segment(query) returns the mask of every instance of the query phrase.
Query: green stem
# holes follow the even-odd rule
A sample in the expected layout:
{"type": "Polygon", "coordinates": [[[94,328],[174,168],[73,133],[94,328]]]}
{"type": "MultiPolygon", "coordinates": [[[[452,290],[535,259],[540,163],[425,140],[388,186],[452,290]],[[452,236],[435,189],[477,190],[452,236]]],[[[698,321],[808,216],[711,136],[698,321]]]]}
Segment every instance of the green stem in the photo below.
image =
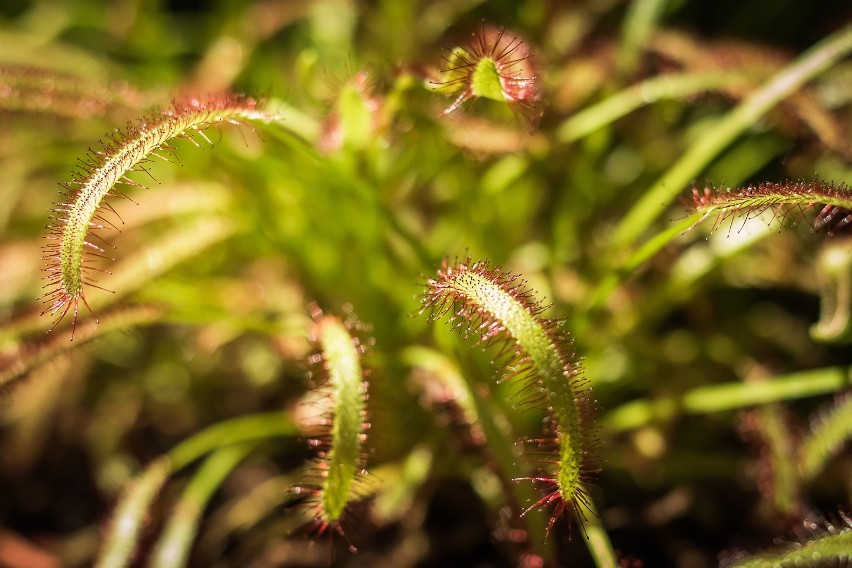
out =
{"type": "MultiPolygon", "coordinates": [[[[611,293],[634,271],[670,243],[690,230],[709,214],[706,209],[701,209],[656,234],[635,251],[616,269],[611,269],[601,280],[594,290],[587,310],[595,310],[603,306],[611,293]]],[[[771,146],[769,152],[763,154],[759,160],[755,158],[748,160],[750,166],[747,171],[736,171],[735,179],[730,183],[737,183],[753,174],[777,154],[771,146]]],[[[807,182],[812,190],[819,191],[824,195],[837,193],[841,190],[832,185],[819,182],[807,182]]],[[[728,161],[736,160],[737,149],[741,148],[742,144],[736,147],[723,158],[717,162],[716,167],[730,172],[731,167],[724,167],[728,161]]],[[[805,185],[805,182],[785,182],[781,184],[760,184],[764,185],[786,185],[790,186],[805,185]]],[[[760,144],[753,139],[749,144],[749,148],[753,150],[759,149],[760,144]]],[[[789,196],[783,196],[779,194],[777,204],[790,200],[789,196]]],[[[809,199],[819,202],[820,198],[812,195],[809,199]]],[[[578,326],[575,331],[579,333],[583,330],[578,326]]],[[[728,250],[733,255],[734,249],[728,250]]],[[[722,217],[728,213],[720,213],[722,217]]]]}
{"type": "Polygon", "coordinates": [[[600,308],[611,294],[625,278],[669,243],[689,230],[704,217],[702,212],[696,212],[674,225],[659,233],[645,243],[627,259],[620,268],[607,274],[596,288],[590,304],[590,310],[600,308]]]}
{"type": "Polygon", "coordinates": [[[622,39],[618,56],[618,67],[624,73],[631,73],[635,68],[641,53],[656,24],[666,7],[666,0],[633,0],[628,9],[622,29],[622,39]]]}
{"type": "Polygon", "coordinates": [[[569,143],[582,138],[639,108],[665,99],[680,99],[708,91],[746,84],[753,80],[746,73],[713,72],[671,74],[657,76],[636,84],[584,109],[562,123],[557,130],[557,139],[563,143],[569,143]]]}
{"type": "Polygon", "coordinates": [[[606,530],[602,523],[592,500],[588,499],[588,506],[590,513],[585,520],[585,531],[587,538],[587,547],[593,558],[597,568],[618,568],[619,563],[606,530]]]}
{"type": "Polygon", "coordinates": [[[253,443],[236,444],[218,450],[207,459],[189,483],[170,515],[167,523],[155,548],[150,564],[151,568],[174,568],[186,565],[191,546],[196,534],[201,517],[211,497],[229,474],[257,445],[253,443]]]}
{"type": "Polygon", "coordinates": [[[261,440],[273,437],[296,437],[300,431],[282,411],[268,413],[240,417],[215,424],[195,434],[152,463],[133,481],[128,483],[121,496],[105,536],[102,551],[96,564],[97,568],[119,568],[127,566],[136,547],[145,516],[149,511],[151,503],[168,478],[197,459],[219,447],[261,440]]]}
{"type": "Polygon", "coordinates": [[[615,432],[635,429],[655,421],[666,420],[680,413],[693,415],[708,414],[774,402],[805,398],[844,390],[852,387],[852,367],[830,367],[779,376],[767,381],[738,382],[699,387],[688,391],[678,398],[654,400],[640,400],[627,403],[609,413],[602,423],[608,432],[615,432]]]}
{"type": "Polygon", "coordinates": [[[267,413],[239,417],[214,424],[201,431],[177,445],[168,453],[173,465],[173,472],[176,472],[217,447],[274,437],[294,437],[299,435],[299,429],[283,411],[275,411],[267,413]]]}
{"type": "Polygon", "coordinates": [[[95,565],[96,568],[122,568],[127,566],[136,546],[143,519],[147,512],[151,503],[170,474],[172,465],[168,457],[162,457],[150,464],[140,476],[127,485],[111,520],[100,556],[95,565]]]}
{"type": "Polygon", "coordinates": [[[665,172],[624,218],[616,229],[612,244],[615,253],[631,245],[663,211],[665,206],[682,191],[685,186],[728,146],[747,129],[756,123],[764,114],[807,82],[829,68],[852,50],[852,23],[815,45],[790,64],[771,77],[764,86],[743,101],[710,129],[705,135],[689,148],[673,166],[665,172]]]}

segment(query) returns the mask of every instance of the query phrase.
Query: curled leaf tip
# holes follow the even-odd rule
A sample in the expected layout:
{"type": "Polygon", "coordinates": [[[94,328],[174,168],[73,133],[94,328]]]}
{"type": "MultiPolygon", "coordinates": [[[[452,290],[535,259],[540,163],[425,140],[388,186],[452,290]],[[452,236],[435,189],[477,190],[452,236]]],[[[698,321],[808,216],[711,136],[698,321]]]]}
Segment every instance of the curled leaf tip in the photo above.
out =
{"type": "Polygon", "coordinates": [[[541,101],[540,81],[532,62],[533,53],[528,44],[519,36],[507,31],[506,27],[497,27],[483,22],[476,31],[472,33],[465,44],[451,49],[445,58],[445,66],[440,72],[440,80],[430,81],[433,90],[448,93],[459,93],[453,102],[441,114],[450,114],[471,99],[483,98],[506,103],[526,110],[525,114],[535,119],[540,113],[538,108],[541,101]]]}
{"type": "Polygon", "coordinates": [[[469,259],[451,264],[445,260],[436,277],[428,280],[421,311],[429,311],[433,321],[448,316],[448,322],[465,337],[476,336],[478,345],[501,345],[495,361],[508,378],[519,378],[523,386],[518,390],[519,404],[539,404],[547,413],[544,436],[524,444],[531,461],[540,466],[537,475],[524,478],[544,487],[547,493],[529,508],[551,507],[548,533],[562,513],[573,510],[582,524],[585,518],[583,509],[589,509],[588,484],[596,471],[594,453],[596,430],[591,423],[588,390],[572,348],[572,341],[562,329],[563,321],[542,317],[547,306],[542,306],[520,276],[490,266],[486,261],[473,262],[469,259]]]}
{"type": "Polygon", "coordinates": [[[270,116],[258,108],[254,99],[226,93],[206,97],[184,97],[175,100],[171,107],[116,130],[101,140],[99,149],[89,149],[85,158],[80,159],[70,181],[63,184],[63,200],[55,204],[45,238],[48,242],[43,248],[44,267],[47,292],[42,297],[46,307],[42,313],[54,317],[53,330],[69,313],[73,314],[72,339],[81,303],[91,312],[85,291],[92,287],[110,292],[98,284],[95,274],[109,272],[97,266],[98,259],[112,260],[106,250],[114,247],[99,234],[108,229],[118,230],[117,223],[110,220],[108,212],[121,224],[121,219],[106,197],[130,199],[119,187],[144,187],[142,183],[128,176],[134,172],[149,174],[146,164],[155,157],[171,161],[175,150],[170,141],[182,137],[200,147],[199,139],[212,144],[204,130],[222,124],[241,125],[247,120],[268,120],[270,116]]]}
{"type": "Polygon", "coordinates": [[[367,388],[366,373],[361,364],[361,359],[370,342],[359,338],[366,329],[350,312],[344,320],[325,313],[315,305],[311,305],[312,324],[311,334],[318,351],[310,361],[321,368],[319,374],[328,381],[316,392],[315,402],[320,411],[311,428],[313,436],[309,443],[319,454],[309,474],[309,482],[296,488],[298,492],[305,492],[309,495],[308,506],[313,509],[315,533],[319,536],[332,528],[345,539],[344,515],[348,515],[352,505],[361,498],[359,483],[365,476],[366,453],[364,447],[370,425],[366,415],[367,388]]]}
{"type": "Polygon", "coordinates": [[[825,232],[831,236],[852,226],[852,191],[848,185],[814,179],[809,181],[803,180],[789,180],[778,182],[763,182],[738,188],[693,187],[692,192],[694,210],[703,214],[702,220],[713,214],[718,215],[714,224],[714,230],[726,222],[733,224],[734,218],[741,218],[743,222],[762,215],[769,210],[772,214],[769,221],[779,220],[783,222],[791,213],[805,219],[806,210],[819,207],[820,211],[812,223],[812,227],[815,232],[825,232]]]}

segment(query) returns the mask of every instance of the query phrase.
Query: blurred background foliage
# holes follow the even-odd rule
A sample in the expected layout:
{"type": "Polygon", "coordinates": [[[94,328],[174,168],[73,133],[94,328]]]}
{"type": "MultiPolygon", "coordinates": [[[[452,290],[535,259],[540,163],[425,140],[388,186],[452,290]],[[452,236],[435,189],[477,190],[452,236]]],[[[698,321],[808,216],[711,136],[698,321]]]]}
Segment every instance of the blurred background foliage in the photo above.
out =
{"type": "MultiPolygon", "coordinates": [[[[55,1],[0,1],[0,366],[4,376],[0,408],[0,563],[10,567],[84,566],[95,561],[121,490],[149,464],[211,424],[271,411],[296,420],[303,394],[315,387],[308,364],[311,301],[330,314],[352,309],[375,341],[364,362],[371,369],[367,466],[371,507],[346,537],[360,550],[353,556],[339,535],[314,544],[292,491],[311,452],[296,434],[273,436],[217,461],[175,472],[147,513],[134,562],[144,566],[185,487],[201,477],[210,483],[188,560],[191,566],[506,566],[523,564],[526,543],[488,447],[468,439],[472,426],[430,395],[428,374],[457,373],[485,392],[503,431],[534,437],[542,422],[538,410],[514,407],[516,385],[493,383],[492,353],[469,349],[446,327],[416,316],[423,287],[443,258],[483,258],[523,276],[555,317],[565,318],[597,402],[602,468],[592,492],[604,528],[621,556],[653,566],[714,566],[740,549],[763,549],[808,518],[835,514],[852,500],[852,456],[832,446],[814,472],[798,471],[803,442],[841,404],[850,383],[849,316],[850,242],[812,234],[804,214],[793,229],[738,219],[711,232],[712,221],[667,235],[659,250],[629,267],[631,254],[688,216],[689,183],[675,189],[682,200],[655,204],[655,220],[626,243],[614,238],[624,217],[657,180],[728,113],[806,49],[851,21],[849,2],[465,1],[55,1]],[[176,141],[176,163],[152,162],[146,188],[113,203],[125,225],[109,236],[117,259],[98,283],[116,293],[89,292],[101,326],[79,327],[80,341],[69,342],[67,325],[44,337],[49,318],[39,318],[42,234],[59,186],[99,137],[182,95],[230,90],[255,96],[281,118],[274,124],[210,130],[214,148],[176,141]],[[439,116],[452,99],[429,88],[450,48],[482,21],[508,27],[532,47],[543,94],[540,121],[490,101],[473,101],[451,115],[439,116]],[[691,74],[698,86],[654,94],[652,81],[691,74]],[[607,116],[598,104],[621,94],[624,110],[607,116]],[[14,83],[19,69],[32,84],[14,83]]],[[[852,181],[852,62],[846,57],[758,119],[692,177],[696,183],[728,186],[792,178],[852,181]]],[[[584,536],[564,519],[544,546],[554,565],[591,565],[584,536]]]]}

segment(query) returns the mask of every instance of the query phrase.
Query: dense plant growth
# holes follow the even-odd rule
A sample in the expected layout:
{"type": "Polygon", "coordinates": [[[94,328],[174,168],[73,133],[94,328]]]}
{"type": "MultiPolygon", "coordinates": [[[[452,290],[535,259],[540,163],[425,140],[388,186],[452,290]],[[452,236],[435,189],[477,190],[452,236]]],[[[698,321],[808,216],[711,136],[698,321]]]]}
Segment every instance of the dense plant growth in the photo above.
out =
{"type": "Polygon", "coordinates": [[[222,1],[205,8],[187,3],[25,2],[0,6],[0,381],[0,564],[7,566],[582,566],[843,565],[852,551],[852,457],[844,449],[852,431],[852,188],[852,25],[843,3],[787,8],[768,1],[759,13],[731,3],[714,7],[713,18],[700,6],[655,0],[597,3],[383,3],[222,1]]]}

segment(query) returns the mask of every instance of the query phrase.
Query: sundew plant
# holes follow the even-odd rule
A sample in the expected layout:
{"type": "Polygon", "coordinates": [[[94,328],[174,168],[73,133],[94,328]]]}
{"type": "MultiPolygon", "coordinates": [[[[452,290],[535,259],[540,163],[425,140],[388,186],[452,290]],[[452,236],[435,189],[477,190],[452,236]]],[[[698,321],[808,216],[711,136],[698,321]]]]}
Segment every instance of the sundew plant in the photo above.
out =
{"type": "Polygon", "coordinates": [[[848,3],[611,1],[607,2],[355,2],[351,0],[174,2],[0,2],[0,566],[14,568],[97,567],[560,566],[846,566],[852,553],[852,28],[848,3]]]}

